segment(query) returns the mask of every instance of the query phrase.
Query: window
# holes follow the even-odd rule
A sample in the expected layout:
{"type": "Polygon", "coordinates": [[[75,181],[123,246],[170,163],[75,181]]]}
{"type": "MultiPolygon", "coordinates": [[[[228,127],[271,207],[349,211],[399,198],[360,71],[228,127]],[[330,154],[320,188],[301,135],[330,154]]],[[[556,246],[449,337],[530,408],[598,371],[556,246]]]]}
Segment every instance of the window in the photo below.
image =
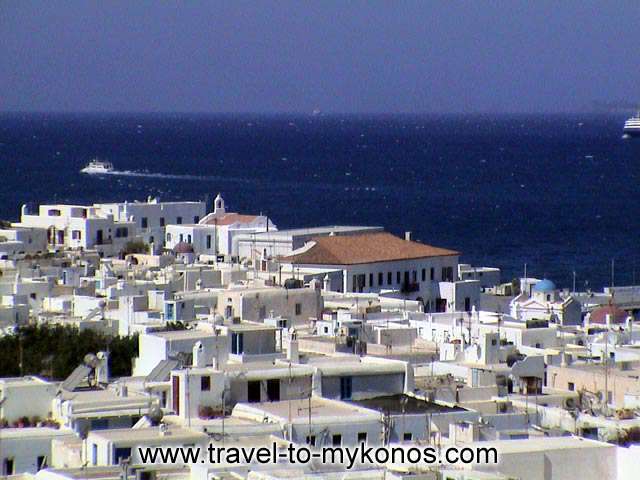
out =
{"type": "Polygon", "coordinates": [[[145,229],[148,228],[148,218],[146,217],[142,217],[141,220],[141,228],[145,229]]]}
{"type": "Polygon", "coordinates": [[[442,267],[442,273],[441,271],[442,277],[442,281],[448,282],[452,282],[453,280],[453,268],[451,267],[442,267]]]}
{"type": "Polygon", "coordinates": [[[192,237],[189,233],[189,235],[187,235],[187,243],[191,244],[192,242],[192,237]]]}
{"type": "Polygon", "coordinates": [[[243,352],[243,334],[241,333],[237,333],[233,332],[231,336],[231,343],[232,341],[231,349],[231,353],[234,354],[242,354],[243,352]]]}
{"type": "Polygon", "coordinates": [[[210,391],[211,387],[211,377],[209,376],[202,376],[201,379],[201,391],[210,391]]]}
{"type": "Polygon", "coordinates": [[[378,274],[378,285],[381,286],[383,285],[383,274],[384,273],[380,272],[378,274]]]}
{"type": "Polygon", "coordinates": [[[211,235],[207,235],[206,238],[206,247],[207,249],[211,249],[212,241],[211,235]]]}
{"type": "Polygon", "coordinates": [[[295,306],[295,315],[301,315],[302,311],[302,307],[301,303],[296,303],[295,306]]]}
{"type": "Polygon", "coordinates": [[[194,215],[194,218],[193,223],[195,224],[199,223],[200,217],[196,215],[195,217],[194,215]]]}
{"type": "Polygon", "coordinates": [[[424,267],[421,272],[421,279],[423,282],[426,281],[426,270],[424,267]]]}
{"type": "Polygon", "coordinates": [[[392,272],[387,272],[387,285],[391,285],[392,283],[392,272]]]}
{"type": "Polygon", "coordinates": [[[81,240],[81,231],[79,230],[73,230],[72,233],[72,239],[75,240],[81,240]]]}
{"type": "Polygon", "coordinates": [[[311,446],[315,446],[316,444],[316,436],[314,435],[307,435],[306,438],[306,444],[311,446]]]}
{"type": "Polygon", "coordinates": [[[261,391],[261,381],[249,381],[247,384],[247,401],[250,403],[259,403],[261,399],[260,391],[261,391]]]}
{"type": "Polygon", "coordinates": [[[34,300],[38,297],[37,296],[35,292],[33,292],[29,294],[29,297],[34,300]]]}
{"type": "Polygon", "coordinates": [[[97,460],[98,448],[97,444],[92,444],[92,450],[91,457],[92,463],[94,466],[97,465],[97,460]]]}
{"type": "Polygon", "coordinates": [[[131,457],[131,448],[129,447],[123,447],[117,448],[116,446],[114,456],[114,462],[115,464],[119,464],[121,459],[126,459],[131,457]]]}
{"type": "Polygon", "coordinates": [[[166,238],[167,238],[167,242],[170,242],[172,237],[171,233],[167,233],[166,238]]]}
{"type": "Polygon", "coordinates": [[[181,223],[182,225],[182,217],[178,216],[176,219],[176,224],[180,225],[181,223]]]}
{"type": "Polygon", "coordinates": [[[351,399],[352,393],[352,377],[340,377],[340,399],[345,400],[351,399]]]}
{"type": "Polygon", "coordinates": [[[352,280],[352,292],[356,292],[357,288],[357,276],[355,275],[353,275],[352,280]]]}
{"type": "Polygon", "coordinates": [[[373,287],[374,285],[374,277],[373,273],[370,273],[369,276],[369,287],[373,287]]]}
{"type": "Polygon", "coordinates": [[[93,430],[105,430],[109,428],[109,422],[107,418],[102,418],[98,419],[95,419],[91,420],[90,425],[90,429],[93,430]]]}
{"type": "Polygon", "coordinates": [[[359,432],[357,438],[357,443],[360,444],[366,444],[367,440],[367,433],[365,432],[359,432]]]}
{"type": "Polygon", "coordinates": [[[115,233],[116,238],[123,238],[128,236],[128,228],[126,227],[118,227],[120,228],[116,228],[115,233]]]}
{"type": "Polygon", "coordinates": [[[182,234],[179,234],[179,241],[182,242],[184,241],[184,234],[180,233],[182,234]]]}
{"type": "Polygon", "coordinates": [[[341,446],[342,444],[342,438],[341,434],[333,434],[332,437],[332,446],[341,446]]]}
{"type": "Polygon", "coordinates": [[[396,273],[396,283],[399,284],[401,283],[401,273],[402,272],[398,271],[396,273]]]}
{"type": "Polygon", "coordinates": [[[52,209],[48,211],[48,216],[61,216],[61,211],[57,209],[52,209]]]}
{"type": "Polygon", "coordinates": [[[44,456],[38,456],[37,459],[36,466],[38,471],[39,471],[47,467],[46,461],[46,457],[44,456]]]}
{"type": "Polygon", "coordinates": [[[431,267],[430,272],[430,280],[435,280],[435,271],[434,267],[431,267]]]}
{"type": "Polygon", "coordinates": [[[271,379],[267,381],[267,395],[268,401],[280,401],[280,379],[271,379]]]}
{"type": "Polygon", "coordinates": [[[403,435],[403,441],[406,442],[411,442],[412,440],[412,433],[410,432],[405,432],[403,435]]]}
{"type": "Polygon", "coordinates": [[[568,390],[570,391],[574,391],[575,389],[575,384],[572,382],[568,382],[568,390]]]}
{"type": "Polygon", "coordinates": [[[468,312],[471,310],[471,301],[470,297],[465,297],[464,306],[464,310],[468,312]]]}
{"type": "Polygon", "coordinates": [[[415,282],[417,281],[417,271],[413,270],[415,271],[412,271],[412,281],[415,282]]]}
{"type": "Polygon", "coordinates": [[[164,227],[165,225],[165,218],[163,217],[162,216],[159,220],[160,227],[164,227]]]}

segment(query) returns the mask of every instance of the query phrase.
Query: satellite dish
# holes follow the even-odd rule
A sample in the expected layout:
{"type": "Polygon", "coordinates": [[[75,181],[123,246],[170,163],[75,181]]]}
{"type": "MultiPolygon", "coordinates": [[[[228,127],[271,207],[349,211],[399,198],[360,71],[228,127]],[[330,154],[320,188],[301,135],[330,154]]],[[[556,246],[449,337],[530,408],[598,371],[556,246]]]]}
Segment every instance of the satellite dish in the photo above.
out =
{"type": "Polygon", "coordinates": [[[154,426],[158,425],[161,421],[163,417],[163,412],[161,408],[157,405],[153,405],[149,410],[147,414],[147,416],[153,426],[154,426]]]}
{"type": "Polygon", "coordinates": [[[85,365],[93,369],[95,369],[98,365],[99,361],[95,354],[89,353],[84,356],[84,361],[85,365]]]}

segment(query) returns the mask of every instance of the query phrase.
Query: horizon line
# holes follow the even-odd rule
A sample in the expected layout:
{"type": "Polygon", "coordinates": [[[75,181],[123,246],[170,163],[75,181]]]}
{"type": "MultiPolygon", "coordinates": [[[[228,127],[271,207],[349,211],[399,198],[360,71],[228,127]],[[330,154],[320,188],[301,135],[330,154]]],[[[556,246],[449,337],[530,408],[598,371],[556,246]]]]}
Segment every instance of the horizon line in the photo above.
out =
{"type": "Polygon", "coordinates": [[[465,111],[425,111],[421,112],[401,111],[365,111],[361,112],[351,111],[301,111],[295,110],[269,111],[206,111],[166,110],[144,111],[138,110],[17,110],[0,110],[0,115],[113,115],[189,115],[212,116],[283,116],[287,115],[313,117],[360,116],[478,116],[491,115],[510,116],[545,115],[551,116],[595,114],[600,115],[619,115],[635,112],[631,109],[615,109],[611,110],[599,109],[593,109],[558,111],[487,111],[483,110],[465,111]]]}

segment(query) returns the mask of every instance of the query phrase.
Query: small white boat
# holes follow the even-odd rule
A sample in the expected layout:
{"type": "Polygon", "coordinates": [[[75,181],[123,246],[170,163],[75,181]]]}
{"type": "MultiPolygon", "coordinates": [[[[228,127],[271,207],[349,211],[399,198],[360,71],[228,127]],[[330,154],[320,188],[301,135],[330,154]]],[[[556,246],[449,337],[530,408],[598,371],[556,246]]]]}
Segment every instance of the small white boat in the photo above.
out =
{"type": "Polygon", "coordinates": [[[624,125],[623,134],[627,137],[636,137],[640,136],[640,111],[637,114],[627,120],[624,125]]]}
{"type": "Polygon", "coordinates": [[[87,166],[81,169],[81,173],[90,174],[108,174],[114,170],[113,163],[105,161],[100,161],[96,159],[92,159],[87,166]]]}

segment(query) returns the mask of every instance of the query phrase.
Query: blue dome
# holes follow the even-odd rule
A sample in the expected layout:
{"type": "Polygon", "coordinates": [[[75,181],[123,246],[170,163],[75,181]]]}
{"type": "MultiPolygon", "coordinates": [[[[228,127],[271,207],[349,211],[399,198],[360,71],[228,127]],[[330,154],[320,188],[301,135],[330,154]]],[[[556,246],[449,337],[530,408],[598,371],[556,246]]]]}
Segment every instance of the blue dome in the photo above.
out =
{"type": "Polygon", "coordinates": [[[536,292],[546,293],[551,292],[556,290],[556,285],[551,280],[547,279],[544,279],[540,281],[533,287],[533,291],[536,292]]]}

